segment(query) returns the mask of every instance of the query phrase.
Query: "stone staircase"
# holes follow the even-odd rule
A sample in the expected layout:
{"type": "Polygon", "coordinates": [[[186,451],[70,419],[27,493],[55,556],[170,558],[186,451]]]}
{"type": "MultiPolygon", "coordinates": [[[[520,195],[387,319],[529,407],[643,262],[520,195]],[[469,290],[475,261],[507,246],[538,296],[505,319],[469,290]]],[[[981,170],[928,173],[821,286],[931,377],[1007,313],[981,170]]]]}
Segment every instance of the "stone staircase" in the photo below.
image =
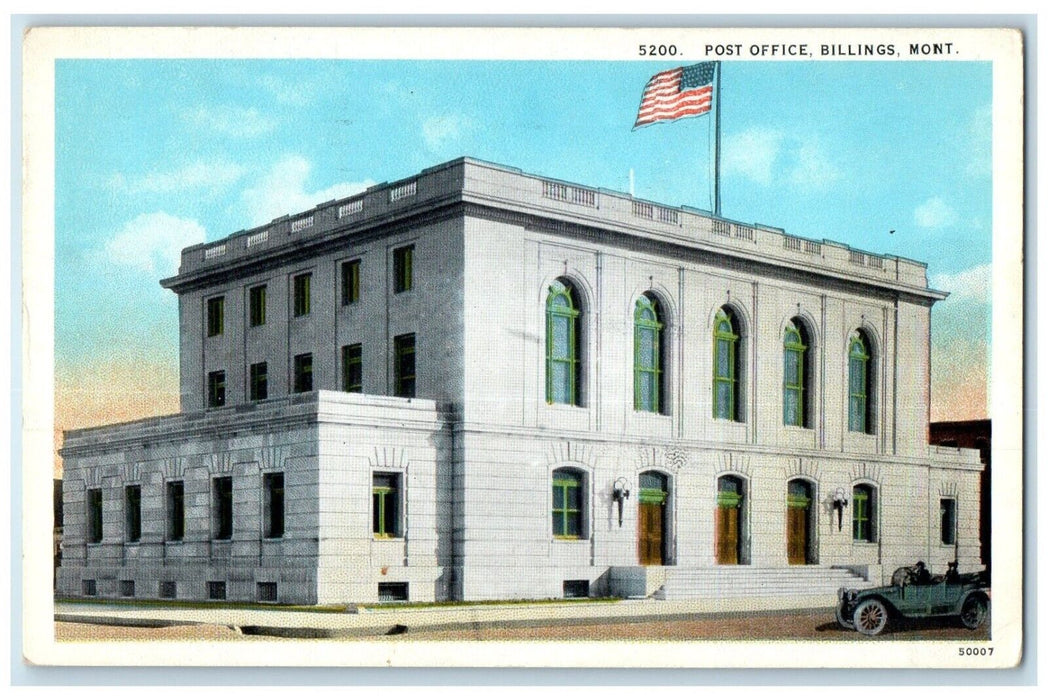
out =
{"type": "Polygon", "coordinates": [[[846,568],[813,565],[776,568],[761,568],[744,565],[701,568],[689,568],[667,567],[665,571],[665,582],[651,597],[661,600],[680,600],[721,598],[825,596],[834,600],[839,587],[866,588],[874,585],[846,568]]]}

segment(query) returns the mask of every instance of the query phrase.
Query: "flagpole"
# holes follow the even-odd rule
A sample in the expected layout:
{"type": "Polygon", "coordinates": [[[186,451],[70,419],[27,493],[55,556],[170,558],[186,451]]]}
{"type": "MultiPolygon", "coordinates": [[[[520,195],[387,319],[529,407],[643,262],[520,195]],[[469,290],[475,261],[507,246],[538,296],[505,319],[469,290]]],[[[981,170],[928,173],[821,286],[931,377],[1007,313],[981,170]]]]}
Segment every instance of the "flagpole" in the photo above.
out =
{"type": "Polygon", "coordinates": [[[721,154],[720,121],[721,79],[721,62],[716,60],[715,77],[715,88],[713,92],[715,111],[715,152],[714,175],[714,215],[719,217],[721,213],[720,184],[720,158],[721,154]]]}

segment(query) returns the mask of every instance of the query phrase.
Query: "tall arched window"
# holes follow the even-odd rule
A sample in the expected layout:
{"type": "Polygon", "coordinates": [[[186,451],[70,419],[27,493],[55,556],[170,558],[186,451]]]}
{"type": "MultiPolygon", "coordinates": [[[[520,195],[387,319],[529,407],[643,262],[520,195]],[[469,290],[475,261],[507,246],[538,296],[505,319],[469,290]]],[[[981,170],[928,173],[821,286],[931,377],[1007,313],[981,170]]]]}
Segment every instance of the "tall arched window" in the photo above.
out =
{"type": "Polygon", "coordinates": [[[861,542],[876,542],[874,529],[876,500],[876,489],[870,484],[858,484],[853,487],[853,540],[861,542]]]}
{"type": "Polygon", "coordinates": [[[788,324],[784,335],[783,394],[783,423],[788,426],[809,427],[809,411],[807,410],[809,373],[807,363],[808,344],[806,340],[803,325],[795,319],[788,324]]]}
{"type": "Polygon", "coordinates": [[[574,469],[563,468],[555,470],[552,475],[552,533],[555,538],[564,539],[578,539],[583,537],[583,511],[584,507],[583,492],[584,478],[582,472],[574,469]]]}
{"type": "Polygon", "coordinates": [[[738,420],[739,413],[738,354],[738,337],[735,320],[730,310],[723,308],[716,315],[714,325],[714,365],[713,388],[713,410],[715,419],[738,420]]]}
{"type": "Polygon", "coordinates": [[[852,337],[849,344],[848,384],[849,388],[848,421],[850,431],[865,433],[870,432],[869,410],[870,398],[869,346],[865,337],[861,332],[857,332],[852,337]]]}
{"type": "Polygon", "coordinates": [[[650,412],[661,412],[663,404],[662,377],[662,334],[663,324],[660,319],[660,311],[658,301],[649,295],[642,295],[636,303],[634,319],[635,336],[634,341],[634,410],[650,412]]]}
{"type": "Polygon", "coordinates": [[[546,308],[546,403],[579,405],[579,328],[580,312],[576,294],[570,283],[559,280],[552,283],[549,289],[546,308]]]}

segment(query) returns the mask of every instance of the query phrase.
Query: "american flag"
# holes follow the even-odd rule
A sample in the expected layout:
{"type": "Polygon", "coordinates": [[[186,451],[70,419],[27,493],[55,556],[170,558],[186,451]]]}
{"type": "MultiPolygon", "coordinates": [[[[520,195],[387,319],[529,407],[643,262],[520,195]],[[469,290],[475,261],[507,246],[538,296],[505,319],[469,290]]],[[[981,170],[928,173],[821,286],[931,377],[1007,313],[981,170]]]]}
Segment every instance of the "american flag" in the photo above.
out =
{"type": "Polygon", "coordinates": [[[656,73],[648,82],[643,93],[634,129],[662,121],[671,121],[686,117],[698,116],[711,111],[715,62],[705,62],[656,73]]]}

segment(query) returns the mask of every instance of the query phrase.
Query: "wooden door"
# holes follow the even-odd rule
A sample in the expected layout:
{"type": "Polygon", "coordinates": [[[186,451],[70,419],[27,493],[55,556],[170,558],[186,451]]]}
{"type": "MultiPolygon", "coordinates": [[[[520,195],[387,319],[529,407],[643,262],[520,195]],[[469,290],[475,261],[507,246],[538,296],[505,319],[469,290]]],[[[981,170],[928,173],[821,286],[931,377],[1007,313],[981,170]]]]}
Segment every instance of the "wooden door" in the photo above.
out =
{"type": "Polygon", "coordinates": [[[787,507],[787,548],[788,564],[793,565],[804,565],[808,563],[808,508],[796,507],[787,507]]]}
{"type": "Polygon", "coordinates": [[[715,533],[716,564],[739,564],[739,507],[721,506],[716,508],[715,533]]]}
{"type": "Polygon", "coordinates": [[[664,561],[663,553],[664,549],[663,534],[664,530],[663,523],[664,508],[663,504],[647,503],[641,503],[638,508],[639,516],[639,523],[638,534],[639,560],[641,565],[662,565],[664,561]]]}

